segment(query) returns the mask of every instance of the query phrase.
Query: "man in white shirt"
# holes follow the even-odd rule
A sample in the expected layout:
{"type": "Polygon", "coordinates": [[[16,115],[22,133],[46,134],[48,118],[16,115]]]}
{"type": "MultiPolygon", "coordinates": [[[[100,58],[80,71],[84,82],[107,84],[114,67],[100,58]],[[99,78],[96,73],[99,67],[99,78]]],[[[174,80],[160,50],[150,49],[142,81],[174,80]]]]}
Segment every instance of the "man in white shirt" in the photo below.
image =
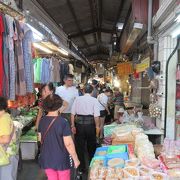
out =
{"type": "Polygon", "coordinates": [[[71,74],[69,74],[65,76],[64,81],[65,84],[62,86],[56,88],[56,90],[55,94],[59,95],[62,99],[68,103],[68,107],[67,108],[62,114],[62,116],[68,120],[70,123],[70,118],[72,105],[74,101],[79,95],[78,91],[74,85],[73,87],[73,80],[74,76],[71,74]]]}
{"type": "Polygon", "coordinates": [[[93,97],[92,98],[93,87],[90,85],[86,85],[84,88],[84,95],[77,98],[75,100],[72,107],[71,114],[71,125],[72,131],[75,135],[75,141],[76,149],[78,156],[80,160],[80,164],[79,171],[82,172],[86,171],[85,162],[85,156],[84,158],[86,148],[85,147],[87,144],[87,148],[90,162],[93,157],[96,149],[96,134],[98,137],[99,131],[99,115],[100,117],[99,103],[97,99],[93,97]],[[77,117],[75,121],[75,116],[77,117]]]}
{"type": "Polygon", "coordinates": [[[103,131],[105,119],[106,115],[109,115],[110,113],[108,107],[108,101],[111,94],[111,93],[110,89],[106,89],[104,92],[104,93],[99,94],[97,98],[98,102],[99,100],[100,117],[100,138],[103,138],[103,131]]]}

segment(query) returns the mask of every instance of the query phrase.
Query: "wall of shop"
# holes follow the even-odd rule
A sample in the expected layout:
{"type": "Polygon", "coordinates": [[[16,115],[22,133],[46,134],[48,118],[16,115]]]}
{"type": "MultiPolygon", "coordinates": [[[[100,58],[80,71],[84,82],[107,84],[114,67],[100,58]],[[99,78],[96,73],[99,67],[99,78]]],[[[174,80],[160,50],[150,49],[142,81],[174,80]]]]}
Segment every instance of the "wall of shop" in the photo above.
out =
{"type": "MultiPolygon", "coordinates": [[[[153,23],[157,28],[156,34],[158,38],[158,59],[161,63],[161,73],[160,75],[156,77],[159,81],[158,100],[159,105],[162,107],[162,115],[160,119],[157,119],[156,124],[160,129],[164,129],[165,117],[165,93],[166,71],[166,65],[167,61],[177,42],[177,39],[171,37],[171,33],[175,24],[175,20],[176,14],[178,10],[180,7],[175,0],[161,0],[160,3],[160,7],[156,15],[153,19],[153,23]],[[167,17],[167,12],[171,12],[167,17]]],[[[172,57],[175,58],[170,61],[174,63],[171,63],[170,66],[169,76],[168,97],[167,122],[166,129],[166,137],[174,139],[175,137],[175,109],[176,87],[176,68],[177,54],[176,54],[172,57]]]]}

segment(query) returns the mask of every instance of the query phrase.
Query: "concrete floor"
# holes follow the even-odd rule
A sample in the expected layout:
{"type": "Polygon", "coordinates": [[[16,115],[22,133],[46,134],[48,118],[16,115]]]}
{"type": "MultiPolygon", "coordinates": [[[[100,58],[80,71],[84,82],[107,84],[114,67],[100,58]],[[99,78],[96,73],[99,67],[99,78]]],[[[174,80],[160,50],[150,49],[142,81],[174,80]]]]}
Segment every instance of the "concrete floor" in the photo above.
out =
{"type": "MultiPolygon", "coordinates": [[[[28,161],[23,161],[22,164],[22,170],[18,172],[18,176],[17,180],[47,180],[46,175],[44,173],[39,167],[36,161],[34,160],[30,161],[32,160],[28,161]]],[[[87,175],[85,175],[82,180],[87,180],[87,175]]],[[[74,180],[72,177],[71,180],[74,180]]]]}

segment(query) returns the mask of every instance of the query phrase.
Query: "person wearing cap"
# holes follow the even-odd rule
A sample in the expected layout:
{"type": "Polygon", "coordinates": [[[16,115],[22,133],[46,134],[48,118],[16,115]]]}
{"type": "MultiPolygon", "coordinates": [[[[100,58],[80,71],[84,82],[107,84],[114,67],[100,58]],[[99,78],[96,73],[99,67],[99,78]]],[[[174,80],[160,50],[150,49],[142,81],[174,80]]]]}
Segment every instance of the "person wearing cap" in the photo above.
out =
{"type": "Polygon", "coordinates": [[[97,99],[93,97],[92,98],[93,87],[90,85],[85,85],[84,90],[84,95],[76,98],[72,106],[71,115],[71,125],[72,131],[75,136],[75,143],[78,156],[78,157],[80,161],[80,165],[79,170],[81,173],[86,172],[85,160],[84,153],[86,149],[85,147],[87,144],[87,148],[89,159],[90,162],[93,157],[96,149],[96,136],[98,136],[99,132],[99,115],[100,117],[99,103],[97,99]]]}
{"type": "Polygon", "coordinates": [[[93,78],[92,83],[93,88],[92,97],[98,98],[97,97],[99,93],[98,88],[98,81],[94,79],[93,78]]]}
{"type": "Polygon", "coordinates": [[[123,121],[123,116],[125,111],[123,107],[121,107],[118,111],[119,116],[118,123],[122,123],[123,121]]]}

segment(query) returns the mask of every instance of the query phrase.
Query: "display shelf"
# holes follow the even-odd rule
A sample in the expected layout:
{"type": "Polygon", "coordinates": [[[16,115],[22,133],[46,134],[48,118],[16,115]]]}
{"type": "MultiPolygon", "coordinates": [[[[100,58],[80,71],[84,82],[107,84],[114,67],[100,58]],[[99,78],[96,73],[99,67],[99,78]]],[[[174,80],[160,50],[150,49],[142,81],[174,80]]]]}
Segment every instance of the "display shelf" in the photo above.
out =
{"type": "Polygon", "coordinates": [[[163,135],[165,133],[163,131],[157,128],[153,129],[152,129],[144,131],[145,134],[148,135],[163,135]]]}

